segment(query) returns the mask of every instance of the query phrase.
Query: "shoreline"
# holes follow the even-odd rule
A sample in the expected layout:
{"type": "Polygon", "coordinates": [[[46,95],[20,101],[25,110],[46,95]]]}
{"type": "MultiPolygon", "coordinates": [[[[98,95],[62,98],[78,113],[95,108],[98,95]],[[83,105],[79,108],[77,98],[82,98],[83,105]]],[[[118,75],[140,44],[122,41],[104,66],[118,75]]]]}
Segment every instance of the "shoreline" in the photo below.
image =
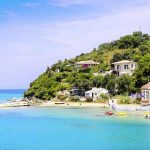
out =
{"type": "MultiPolygon", "coordinates": [[[[108,106],[110,105],[106,103],[102,103],[86,102],[64,102],[60,101],[54,102],[55,101],[50,101],[39,103],[31,103],[28,101],[18,101],[16,102],[9,102],[0,104],[0,108],[15,107],[33,107],[31,106],[38,107],[82,107],[80,108],[85,107],[94,107],[105,108],[109,108],[113,110],[111,106],[108,106]]],[[[119,110],[118,108],[118,111],[133,111],[137,108],[142,108],[142,106],[138,104],[119,104],[118,107],[123,108],[128,108],[128,110],[119,110]]]]}
{"type": "Polygon", "coordinates": [[[62,101],[45,101],[34,99],[30,100],[28,99],[24,99],[20,100],[13,101],[15,100],[13,100],[9,102],[0,104],[0,108],[17,107],[76,107],[85,108],[85,107],[106,108],[112,111],[116,111],[121,112],[125,111],[126,112],[133,112],[142,111],[142,112],[146,111],[150,112],[150,106],[146,107],[139,104],[115,104],[117,103],[110,104],[106,103],[90,102],[80,102],[62,101]]]}
{"type": "Polygon", "coordinates": [[[25,106],[29,107],[29,104],[27,102],[23,102],[22,101],[18,102],[12,102],[2,103],[0,104],[0,108],[14,107],[24,107],[25,106]]]}
{"type": "Polygon", "coordinates": [[[99,103],[95,103],[81,102],[48,102],[44,103],[37,106],[44,107],[96,107],[105,108],[109,108],[109,105],[107,104],[99,103]]]}

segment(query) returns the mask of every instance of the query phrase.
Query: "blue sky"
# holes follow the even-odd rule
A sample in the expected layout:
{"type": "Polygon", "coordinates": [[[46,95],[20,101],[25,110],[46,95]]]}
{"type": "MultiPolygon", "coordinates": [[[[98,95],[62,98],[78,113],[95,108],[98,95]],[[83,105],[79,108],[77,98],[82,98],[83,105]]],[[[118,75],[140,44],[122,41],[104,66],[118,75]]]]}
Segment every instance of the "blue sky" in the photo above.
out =
{"type": "Polygon", "coordinates": [[[59,60],[73,57],[83,52],[87,52],[98,46],[101,43],[117,39],[121,36],[132,33],[134,31],[139,30],[141,25],[143,32],[150,33],[150,1],[148,0],[97,0],[0,0],[0,66],[1,70],[0,75],[0,88],[28,88],[30,82],[40,75],[45,70],[47,66],[50,66],[59,60]]]}

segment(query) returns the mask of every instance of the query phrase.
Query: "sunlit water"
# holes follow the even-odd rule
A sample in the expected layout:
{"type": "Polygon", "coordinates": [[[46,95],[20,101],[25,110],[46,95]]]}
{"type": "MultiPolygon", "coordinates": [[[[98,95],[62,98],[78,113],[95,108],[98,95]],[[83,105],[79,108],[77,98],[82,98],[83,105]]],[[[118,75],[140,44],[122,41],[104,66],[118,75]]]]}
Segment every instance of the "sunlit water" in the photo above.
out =
{"type": "Polygon", "coordinates": [[[0,103],[4,103],[7,102],[12,99],[17,99],[23,97],[25,90],[23,89],[0,89],[0,103]]]}
{"type": "Polygon", "coordinates": [[[134,150],[146,150],[150,149],[150,120],[146,120],[141,116],[135,116],[135,114],[127,117],[118,117],[112,116],[110,117],[104,116],[104,109],[96,108],[58,108],[54,107],[44,108],[31,108],[18,108],[0,109],[0,149],[3,150],[102,150],[125,150],[129,149],[134,150]]]}
{"type": "Polygon", "coordinates": [[[0,150],[150,150],[150,120],[146,119],[142,116],[136,113],[130,113],[130,115],[126,117],[109,116],[105,116],[104,113],[106,110],[102,108],[92,108],[70,107],[25,107],[21,108],[0,108],[0,150]]]}

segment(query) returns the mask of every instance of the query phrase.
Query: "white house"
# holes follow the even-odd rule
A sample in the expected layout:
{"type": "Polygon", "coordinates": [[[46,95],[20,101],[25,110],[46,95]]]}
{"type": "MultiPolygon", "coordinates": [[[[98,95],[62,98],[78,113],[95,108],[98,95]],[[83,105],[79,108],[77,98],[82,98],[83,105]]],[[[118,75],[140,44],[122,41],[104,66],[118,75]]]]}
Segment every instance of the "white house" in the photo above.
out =
{"type": "Polygon", "coordinates": [[[107,90],[103,88],[97,88],[95,87],[90,90],[85,92],[85,97],[89,97],[96,98],[100,97],[101,94],[108,94],[108,90],[107,90]]]}
{"type": "Polygon", "coordinates": [[[86,60],[88,61],[84,61],[76,62],[76,66],[79,67],[84,67],[85,68],[97,65],[100,63],[96,62],[92,61],[94,60],[86,60]]]}
{"type": "Polygon", "coordinates": [[[142,94],[141,103],[142,105],[146,105],[150,104],[150,82],[148,83],[141,88],[141,96],[142,94]]]}
{"type": "Polygon", "coordinates": [[[112,63],[113,67],[113,70],[116,71],[119,76],[124,74],[128,74],[128,75],[132,76],[133,73],[136,67],[136,62],[131,61],[127,60],[124,60],[120,61],[112,63]]]}

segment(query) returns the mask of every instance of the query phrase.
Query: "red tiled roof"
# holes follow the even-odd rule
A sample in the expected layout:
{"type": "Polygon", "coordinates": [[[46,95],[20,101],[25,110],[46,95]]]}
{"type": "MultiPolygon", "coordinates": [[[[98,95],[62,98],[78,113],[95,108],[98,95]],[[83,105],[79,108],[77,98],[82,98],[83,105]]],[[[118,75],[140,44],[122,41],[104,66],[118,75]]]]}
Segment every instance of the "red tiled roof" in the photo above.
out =
{"type": "Polygon", "coordinates": [[[142,90],[146,89],[150,89],[150,82],[148,83],[141,87],[143,88],[141,88],[142,90]]]}

